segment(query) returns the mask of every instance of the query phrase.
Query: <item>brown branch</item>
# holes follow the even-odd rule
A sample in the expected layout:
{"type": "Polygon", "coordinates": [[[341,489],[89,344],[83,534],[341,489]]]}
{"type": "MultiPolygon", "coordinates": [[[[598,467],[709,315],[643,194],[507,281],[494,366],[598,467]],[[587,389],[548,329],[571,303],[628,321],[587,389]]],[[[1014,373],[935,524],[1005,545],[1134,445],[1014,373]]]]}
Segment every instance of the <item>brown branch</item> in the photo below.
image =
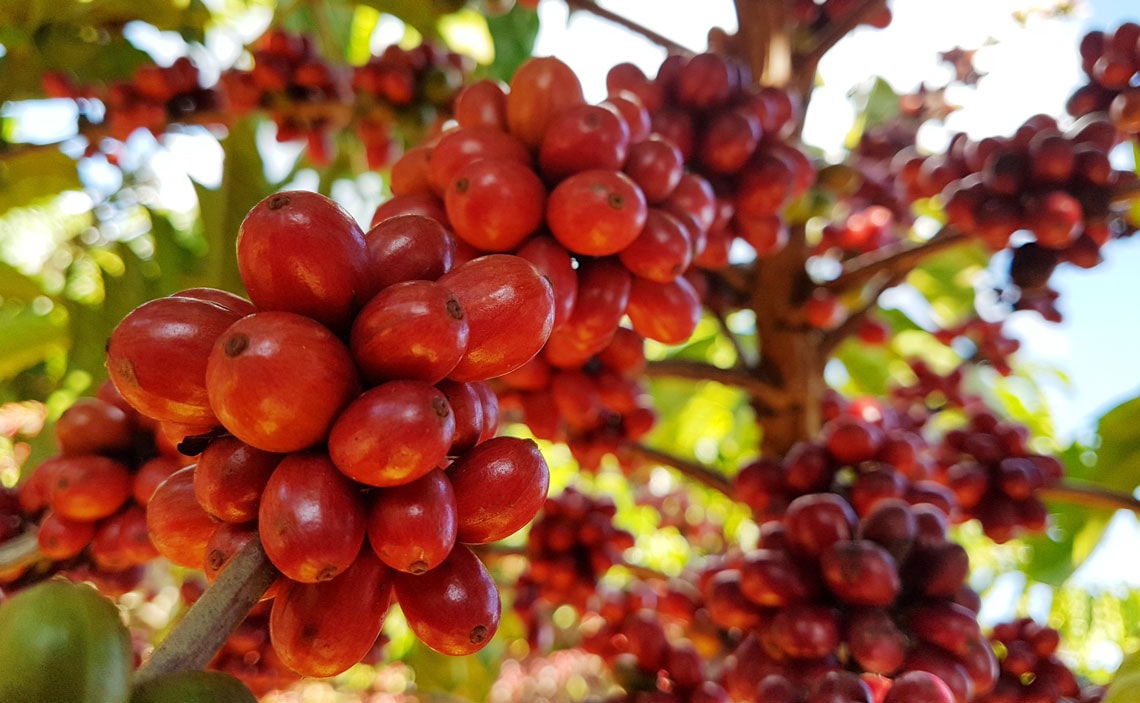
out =
{"type": "Polygon", "coordinates": [[[1140,515],[1140,501],[1129,494],[1096,486],[1080,485],[1068,483],[1063,483],[1055,486],[1038,489],[1035,494],[1041,499],[1096,508],[1115,510],[1128,510],[1140,515]]]}
{"type": "Polygon", "coordinates": [[[30,566],[38,561],[41,557],[38,548],[37,530],[32,528],[0,544],[0,574],[11,572],[30,566]]]}
{"type": "Polygon", "coordinates": [[[1113,205],[1128,205],[1140,198],[1140,178],[1116,187],[1111,190],[1110,197],[1113,205]]]}
{"type": "Polygon", "coordinates": [[[668,359],[650,362],[646,368],[646,375],[652,377],[670,377],[714,381],[722,384],[739,388],[747,393],[754,399],[759,401],[774,410],[786,409],[793,401],[783,390],[738,369],[725,369],[702,362],[690,361],[678,359],[668,359]]]}
{"type": "Polygon", "coordinates": [[[601,7],[591,0],[565,0],[570,9],[582,10],[600,17],[623,27],[666,49],[669,53],[690,56],[695,54],[696,52],[665,37],[619,14],[601,7]]]}
{"type": "Polygon", "coordinates": [[[135,685],[169,673],[202,669],[207,665],[235,629],[259,601],[280,574],[267,557],[258,539],[255,538],[234,556],[218,577],[158,646],[148,660],[134,674],[135,685]]]}
{"type": "Polygon", "coordinates": [[[927,241],[919,243],[906,241],[884,247],[853,258],[844,263],[842,273],[836,278],[820,285],[831,292],[840,293],[850,290],[880,276],[890,279],[907,274],[923,260],[946,249],[971,240],[966,234],[946,226],[927,241]]]}
{"type": "Polygon", "coordinates": [[[666,467],[674,469],[686,477],[726,495],[732,498],[732,484],[728,478],[704,465],[640,444],[626,444],[627,449],[635,456],[654,462],[666,467]]]}
{"type": "Polygon", "coordinates": [[[861,4],[837,21],[831,21],[821,29],[811,49],[806,53],[797,58],[800,69],[814,73],[815,68],[826,53],[860,24],[871,17],[886,5],[886,0],[864,0],[861,4]]]}

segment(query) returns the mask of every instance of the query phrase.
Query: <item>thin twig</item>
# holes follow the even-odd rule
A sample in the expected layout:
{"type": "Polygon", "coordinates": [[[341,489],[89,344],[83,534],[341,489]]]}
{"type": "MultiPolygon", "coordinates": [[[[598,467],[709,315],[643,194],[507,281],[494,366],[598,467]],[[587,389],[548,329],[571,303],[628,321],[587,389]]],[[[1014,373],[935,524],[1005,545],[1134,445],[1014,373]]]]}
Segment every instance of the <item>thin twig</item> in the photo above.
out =
{"type": "Polygon", "coordinates": [[[1140,198],[1140,178],[1116,187],[1111,192],[1111,201],[1113,205],[1127,205],[1140,198]]]}
{"type": "Polygon", "coordinates": [[[891,278],[908,273],[922,261],[932,255],[971,239],[966,234],[946,226],[927,241],[919,243],[903,242],[883,247],[851,259],[844,264],[842,273],[836,278],[820,285],[830,291],[840,293],[861,285],[881,275],[891,278]]]}
{"type": "Polygon", "coordinates": [[[633,454],[642,458],[676,470],[683,475],[701,484],[718,491],[728,496],[732,497],[732,485],[729,479],[716,471],[702,464],[689,460],[640,444],[631,444],[626,445],[633,454]]]}
{"type": "Polygon", "coordinates": [[[692,50],[619,14],[601,7],[591,0],[566,0],[567,5],[572,9],[582,10],[622,26],[631,31],[666,49],[669,53],[690,56],[696,53],[692,50]]]}
{"type": "Polygon", "coordinates": [[[738,369],[725,369],[701,362],[678,359],[668,359],[650,362],[646,368],[646,375],[652,377],[670,377],[714,381],[722,384],[739,388],[774,410],[784,409],[791,406],[792,400],[783,390],[738,369]]]}
{"type": "Polygon", "coordinates": [[[826,53],[860,24],[874,15],[874,13],[886,6],[886,0],[865,0],[860,5],[836,21],[831,21],[822,28],[811,49],[799,58],[800,70],[806,70],[814,73],[815,68],[826,53]]]}
{"type": "Polygon", "coordinates": [[[266,556],[259,540],[255,538],[234,556],[218,577],[158,646],[149,659],[134,674],[135,685],[172,672],[202,669],[207,665],[235,629],[249,613],[280,574],[266,556]]]}
{"type": "Polygon", "coordinates": [[[1036,495],[1041,499],[1096,508],[1115,510],[1128,510],[1140,515],[1140,501],[1129,494],[1096,486],[1077,485],[1069,483],[1065,483],[1036,490],[1036,495]]]}
{"type": "Polygon", "coordinates": [[[37,530],[30,529],[0,544],[0,574],[11,572],[30,566],[38,561],[41,557],[38,547],[37,530]]]}

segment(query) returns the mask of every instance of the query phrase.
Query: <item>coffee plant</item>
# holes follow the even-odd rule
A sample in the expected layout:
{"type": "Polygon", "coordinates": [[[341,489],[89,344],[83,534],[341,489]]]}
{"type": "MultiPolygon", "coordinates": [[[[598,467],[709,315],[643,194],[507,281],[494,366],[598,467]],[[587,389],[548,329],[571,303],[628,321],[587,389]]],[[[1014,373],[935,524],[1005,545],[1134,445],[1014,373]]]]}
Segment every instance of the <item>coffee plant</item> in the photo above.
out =
{"type": "MultiPolygon", "coordinates": [[[[1097,546],[1120,551],[1115,511],[1140,512],[1136,398],[1105,412],[1093,436],[1071,441],[1053,426],[1023,321],[1055,326],[1066,317],[1059,277],[1127,255],[1140,221],[1140,24],[1118,15],[1071,46],[1082,77],[1056,115],[1026,114],[1009,134],[952,132],[950,96],[974,92],[987,75],[973,63],[988,47],[940,47],[949,71],[905,93],[876,78],[850,91],[854,119],[841,150],[811,143],[827,58],[846,41],[877,36],[917,3],[876,0],[738,0],[734,27],[713,26],[695,4],[684,10],[707,44],[687,47],[593,0],[483,0],[419,3],[339,0],[328,3],[65,3],[0,9],[0,465],[0,700],[43,702],[374,700],[606,701],[616,703],[1120,703],[1140,696],[1134,647],[1140,599],[1073,578],[1097,546]],[[636,62],[603,41],[584,48],[609,67],[596,81],[572,67],[574,54],[545,55],[540,36],[565,11],[615,26],[661,58],[636,62]]],[[[1080,2],[1011,10],[1025,34],[1071,24],[1080,2]]],[[[873,73],[906,56],[864,56],[873,73]]],[[[1131,301],[1120,300],[1115,319],[1130,327],[1131,301]]],[[[1040,81],[1034,66],[1000,67],[1040,81]]]]}

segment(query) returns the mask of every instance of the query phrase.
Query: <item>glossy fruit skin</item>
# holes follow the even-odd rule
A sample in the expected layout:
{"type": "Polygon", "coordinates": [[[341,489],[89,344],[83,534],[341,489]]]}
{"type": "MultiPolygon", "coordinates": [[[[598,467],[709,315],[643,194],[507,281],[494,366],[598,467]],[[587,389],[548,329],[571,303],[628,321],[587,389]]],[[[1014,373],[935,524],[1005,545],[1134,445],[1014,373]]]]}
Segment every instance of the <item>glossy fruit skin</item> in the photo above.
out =
{"type": "Polygon", "coordinates": [[[506,85],[494,79],[483,79],[468,85],[456,95],[453,107],[455,118],[461,127],[487,126],[503,131],[507,130],[506,111],[506,85]]]}
{"type": "Polygon", "coordinates": [[[613,258],[604,258],[583,263],[578,269],[579,281],[577,298],[573,312],[560,331],[583,345],[597,347],[596,351],[605,346],[615,334],[628,305],[633,277],[626,268],[613,258]]]}
{"type": "Polygon", "coordinates": [[[560,182],[550,194],[547,206],[547,223],[554,237],[570,251],[577,254],[599,257],[617,253],[632,243],[641,231],[647,216],[647,201],[640,188],[625,174],[619,171],[594,169],[577,173],[560,182]]]}
{"type": "Polygon", "coordinates": [[[444,461],[454,437],[455,420],[444,393],[422,381],[388,381],[368,390],[346,408],[337,419],[330,434],[328,448],[332,461],[343,474],[358,482],[377,487],[395,486],[414,481],[438,466],[444,461]]]}
{"type": "Polygon", "coordinates": [[[247,444],[265,451],[282,453],[302,450],[324,441],[337,415],[359,393],[360,383],[354,362],[348,348],[324,326],[304,316],[288,312],[260,312],[241,319],[219,336],[210,354],[207,370],[207,381],[211,405],[226,429],[247,444]]]}
{"type": "Polygon", "coordinates": [[[179,470],[170,476],[157,487],[147,506],[146,515],[148,531],[152,541],[160,553],[174,563],[188,568],[201,569],[205,561],[208,540],[218,522],[199,505],[194,492],[194,465],[179,470]]]}
{"type": "Polygon", "coordinates": [[[147,681],[134,687],[128,703],[256,703],[257,699],[249,689],[237,678],[229,674],[217,671],[183,671],[164,675],[147,681]]]}
{"type": "Polygon", "coordinates": [[[170,297],[153,300],[134,308],[115,328],[107,345],[107,367],[110,378],[121,395],[136,410],[157,420],[190,423],[216,423],[216,418],[210,406],[206,390],[206,363],[215,341],[240,315],[210,302],[190,298],[170,297]]]}
{"type": "Polygon", "coordinates": [[[331,580],[318,583],[291,583],[275,598],[270,615],[270,635],[275,652],[289,668],[304,676],[325,677],[340,673],[360,661],[372,647],[379,635],[391,601],[392,589],[392,572],[366,547],[346,571],[331,580]]]}
{"type": "Polygon", "coordinates": [[[534,440],[507,437],[498,437],[482,443],[466,453],[446,470],[455,490],[458,522],[458,538],[459,542],[480,544],[496,541],[514,533],[531,520],[545,501],[549,485],[549,469],[534,440]]]}
{"type": "Polygon", "coordinates": [[[647,139],[633,144],[630,148],[623,170],[642,190],[648,203],[654,205],[662,202],[671,194],[678,184],[684,172],[684,159],[680,151],[673,143],[657,134],[647,139]]]}
{"type": "Polygon", "coordinates": [[[66,455],[101,454],[128,450],[132,447],[134,424],[130,417],[119,407],[95,398],[80,398],[62,413],[53,430],[62,453],[66,455]]]}
{"type": "Polygon", "coordinates": [[[552,329],[556,329],[568,319],[574,308],[578,291],[578,276],[569,252],[549,235],[542,234],[530,238],[514,253],[530,262],[551,284],[554,301],[554,320],[552,329]]]}
{"type": "Polygon", "coordinates": [[[379,558],[392,569],[412,574],[422,574],[443,562],[455,545],[457,530],[456,501],[454,489],[446,475],[440,469],[435,469],[412,483],[378,490],[368,513],[367,530],[369,542],[379,558]]]}
{"type": "Polygon", "coordinates": [[[340,473],[322,451],[290,454],[280,462],[266,485],[259,508],[258,528],[265,553],[282,574],[295,581],[310,583],[332,579],[349,567],[359,553],[364,540],[366,511],[357,488],[340,473]]]}
{"type": "Polygon", "coordinates": [[[60,581],[39,583],[14,595],[0,606],[0,700],[27,703],[127,703],[133,657],[129,633],[121,621],[118,608],[90,586],[60,581]]]}
{"type": "Polygon", "coordinates": [[[170,297],[182,297],[195,299],[213,303],[229,310],[240,316],[244,316],[256,312],[257,308],[247,299],[226,290],[204,287],[185,289],[174,294],[170,297]]]}
{"type": "Polygon", "coordinates": [[[573,106],[585,103],[580,82],[572,69],[559,59],[552,57],[534,57],[523,63],[510,80],[510,89],[506,101],[506,111],[507,123],[511,133],[532,149],[540,146],[549,125],[559,113],[573,106]]]}
{"type": "Polygon", "coordinates": [[[457,171],[445,191],[445,206],[456,235],[469,244],[483,251],[504,252],[514,249],[542,225],[545,210],[546,190],[538,176],[526,165],[504,159],[485,158],[468,163],[457,171]]]}
{"type": "Polygon", "coordinates": [[[441,565],[421,575],[393,574],[394,593],[412,630],[423,643],[437,652],[453,656],[462,656],[476,652],[488,643],[497,630],[501,613],[501,604],[497,588],[483,564],[467,546],[458,545],[441,565]]]}
{"type": "Polygon", "coordinates": [[[369,259],[368,276],[371,287],[378,291],[399,282],[413,280],[425,280],[434,281],[452,268],[456,245],[454,236],[439,221],[422,215],[406,214],[391,217],[376,223],[365,235],[369,259]]]}
{"type": "Polygon", "coordinates": [[[246,444],[234,437],[226,437],[215,439],[200,455],[194,477],[195,496],[206,511],[220,520],[238,523],[256,519],[261,496],[266,484],[283,455],[257,449],[246,444]]]}
{"type": "Polygon", "coordinates": [[[639,277],[633,277],[626,312],[630,317],[634,330],[646,337],[667,344],[681,344],[690,338],[700,320],[701,312],[700,300],[694,288],[683,276],[667,283],[660,283],[639,277]]]}
{"type": "Polygon", "coordinates": [[[462,128],[448,132],[441,137],[433,149],[429,164],[431,183],[434,192],[441,197],[445,195],[463,168],[478,160],[489,159],[510,161],[524,167],[528,166],[531,160],[528,150],[519,140],[506,133],[490,127],[462,128]]]}
{"type": "Polygon", "coordinates": [[[312,318],[338,332],[346,330],[359,306],[365,302],[371,290],[367,282],[367,252],[363,232],[351,215],[332,200],[316,193],[301,191],[284,191],[267,197],[251,209],[240,226],[237,241],[237,263],[244,284],[251,300],[259,310],[292,312],[312,318]]]}
{"type": "Polygon", "coordinates": [[[396,283],[381,291],[361,310],[353,324],[350,336],[350,350],[366,382],[373,384],[390,379],[409,379],[435,383],[443,379],[454,369],[467,349],[469,329],[465,314],[454,294],[443,286],[427,279],[396,283]]]}
{"type": "Polygon", "coordinates": [[[592,169],[619,170],[626,159],[630,141],[629,128],[616,109],[604,105],[578,105],[561,112],[553,118],[544,136],[539,152],[539,164],[543,173],[549,180],[556,181],[577,172],[592,169]]]}
{"type": "Polygon", "coordinates": [[[453,380],[461,381],[484,380],[502,375],[516,369],[536,355],[550,335],[554,318],[554,298],[551,284],[526,260],[513,255],[493,254],[474,259],[457,267],[436,282],[454,292],[466,315],[470,331],[467,350],[463,358],[449,376],[453,380]]]}
{"type": "Polygon", "coordinates": [[[688,231],[675,216],[664,210],[649,208],[645,225],[636,239],[618,254],[620,260],[634,275],[660,283],[668,283],[674,280],[688,268],[692,258],[692,243],[688,231]]]}
{"type": "Polygon", "coordinates": [[[111,515],[128,500],[131,494],[131,477],[126,465],[113,459],[98,455],[62,457],[53,469],[52,478],[49,488],[48,503],[53,510],[61,516],[75,520],[94,520],[111,515]]]}

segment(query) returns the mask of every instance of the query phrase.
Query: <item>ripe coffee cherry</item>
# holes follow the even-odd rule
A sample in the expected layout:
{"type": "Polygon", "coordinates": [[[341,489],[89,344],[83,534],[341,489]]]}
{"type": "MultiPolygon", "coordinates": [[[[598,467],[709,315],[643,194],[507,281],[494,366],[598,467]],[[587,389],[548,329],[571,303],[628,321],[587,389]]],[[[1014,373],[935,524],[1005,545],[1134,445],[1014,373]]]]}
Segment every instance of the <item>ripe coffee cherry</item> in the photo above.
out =
{"type": "Polygon", "coordinates": [[[454,656],[463,656],[481,650],[497,632],[501,611],[501,602],[495,584],[484,566],[469,548],[458,544],[445,561],[437,567],[421,575],[414,575],[397,572],[393,574],[394,591],[409,626],[424,644],[438,652],[454,656]]]}
{"type": "Polygon", "coordinates": [[[881,447],[884,439],[882,430],[877,426],[847,415],[842,415],[832,420],[821,430],[829,452],[837,461],[843,464],[855,465],[875,458],[881,447]]]}
{"type": "Polygon", "coordinates": [[[391,602],[392,590],[392,572],[366,547],[345,571],[333,579],[317,583],[289,582],[274,600],[269,621],[269,629],[274,651],[288,667],[305,676],[326,677],[339,674],[360,661],[375,644],[391,602]]]}
{"type": "Polygon", "coordinates": [[[466,316],[470,332],[466,353],[448,378],[460,381],[483,380],[500,376],[517,368],[536,355],[549,338],[554,318],[554,300],[551,284],[526,260],[516,256],[492,254],[475,259],[457,267],[436,282],[455,293],[466,316]]]}
{"type": "Polygon", "coordinates": [[[61,415],[54,428],[54,433],[62,455],[103,454],[130,450],[133,442],[134,424],[126,412],[114,405],[95,398],[80,398],[61,415]]]}
{"type": "Polygon", "coordinates": [[[237,260],[242,279],[251,300],[259,310],[292,312],[312,318],[338,332],[346,331],[356,311],[374,291],[367,281],[368,257],[363,233],[351,215],[332,200],[316,193],[301,191],[286,191],[269,196],[253,208],[242,221],[237,240],[237,260]]]}
{"type": "Polygon", "coordinates": [[[529,151],[518,139],[504,132],[492,128],[478,127],[474,128],[463,128],[445,133],[433,148],[429,164],[431,184],[436,194],[443,197],[462,169],[478,160],[489,159],[510,161],[525,167],[530,165],[531,159],[529,151]]]}
{"type": "Polygon", "coordinates": [[[268,481],[259,506],[258,527],[263,547],[270,560],[284,575],[293,580],[310,583],[332,579],[349,567],[360,552],[365,536],[366,512],[357,488],[334,467],[328,456],[321,452],[292,453],[281,461],[268,481]]]}
{"type": "Polygon", "coordinates": [[[455,421],[444,393],[422,381],[401,380],[385,383],[367,391],[349,405],[336,420],[329,437],[328,450],[334,464],[347,476],[359,482],[374,486],[396,486],[416,480],[443,462],[452,443],[455,430],[455,421]]]}
{"type": "Polygon", "coordinates": [[[394,284],[382,290],[361,310],[352,326],[350,345],[353,356],[365,380],[372,385],[387,379],[409,379],[435,383],[446,377],[455,367],[466,351],[469,331],[466,318],[455,295],[439,284],[425,279],[394,284]]]}
{"type": "Polygon", "coordinates": [[[585,103],[580,82],[572,69],[559,59],[552,57],[535,57],[524,62],[511,79],[506,104],[507,123],[511,133],[532,149],[540,146],[550,124],[558,114],[574,106],[585,103]]]}
{"type": "Polygon", "coordinates": [[[504,252],[514,249],[541,226],[545,212],[546,190],[538,176],[525,165],[507,159],[485,158],[466,164],[455,173],[445,192],[445,205],[450,222],[459,238],[482,251],[504,252]]]}
{"type": "Polygon", "coordinates": [[[249,300],[228,291],[205,287],[200,287],[183,290],[175,293],[170,297],[185,297],[210,302],[232,311],[241,317],[253,313],[258,310],[249,300]]]}
{"type": "Polygon", "coordinates": [[[885,675],[890,675],[899,669],[905,661],[907,650],[910,645],[907,635],[899,628],[886,610],[882,608],[859,608],[845,615],[845,642],[852,657],[865,671],[885,675]]]}
{"type": "Polygon", "coordinates": [[[451,269],[454,260],[456,243],[453,235],[437,220],[422,215],[406,214],[383,219],[375,225],[364,235],[369,257],[368,272],[369,280],[374,290],[379,291],[401,281],[420,280],[434,281],[451,269]]]}
{"type": "Polygon", "coordinates": [[[48,505],[59,516],[73,520],[91,521],[110,516],[118,510],[130,497],[132,488],[131,476],[126,465],[110,458],[98,455],[83,455],[72,457],[61,457],[53,468],[50,478],[48,494],[48,505]]]}
{"type": "Polygon", "coordinates": [[[501,131],[507,131],[506,106],[506,85],[492,79],[483,79],[468,85],[456,95],[453,107],[454,117],[461,127],[471,127],[482,126],[491,127],[501,131]]]}
{"type": "Polygon", "coordinates": [[[381,489],[376,492],[367,517],[367,534],[372,548],[382,561],[393,569],[412,574],[421,574],[440,565],[455,546],[457,525],[455,492],[450,482],[441,470],[434,469],[422,477],[407,484],[381,489]]]}
{"type": "Polygon", "coordinates": [[[629,127],[616,109],[603,104],[574,106],[555,116],[548,127],[539,152],[539,163],[544,175],[552,181],[560,180],[574,173],[591,169],[619,170],[625,161],[630,143],[629,127]]]}
{"type": "Polygon", "coordinates": [[[798,551],[808,555],[818,556],[834,543],[850,539],[858,519],[848,502],[836,494],[820,493],[805,495],[797,498],[789,504],[785,517],[785,525],[789,542],[798,551]]]}
{"type": "Polygon", "coordinates": [[[485,382],[460,382],[445,380],[435,385],[446,397],[455,421],[455,430],[448,454],[452,456],[459,455],[473,447],[479,442],[484,430],[484,403],[483,394],[477,386],[485,382]]]}
{"type": "Polygon", "coordinates": [[[924,671],[909,671],[895,679],[892,686],[883,699],[883,703],[956,703],[953,693],[942,679],[935,675],[924,671]]]}
{"type": "Polygon", "coordinates": [[[659,283],[668,283],[674,280],[687,269],[692,259],[692,242],[687,230],[675,216],[664,210],[649,208],[646,223],[638,237],[618,255],[623,264],[634,275],[659,283]]]}
{"type": "Polygon", "coordinates": [[[217,520],[211,516],[199,505],[194,492],[194,466],[189,466],[173,474],[157,487],[147,505],[146,516],[147,527],[152,542],[161,554],[177,565],[200,570],[205,563],[209,538],[217,524],[217,520]]]}
{"type": "Polygon", "coordinates": [[[843,602],[858,605],[890,605],[900,593],[901,585],[895,560],[884,548],[873,542],[865,540],[835,542],[820,555],[820,565],[823,579],[829,589],[843,602]]]}
{"type": "Polygon", "coordinates": [[[554,314],[553,329],[557,329],[568,319],[574,308],[578,293],[579,277],[569,252],[549,235],[539,235],[530,238],[514,253],[530,262],[551,284],[554,302],[554,314]]]}
{"type": "Polygon", "coordinates": [[[578,293],[572,314],[559,332],[581,344],[596,348],[595,352],[604,347],[615,334],[619,324],[628,306],[632,277],[627,269],[612,257],[584,262],[578,269],[578,293]]]}
{"type": "Polygon", "coordinates": [[[774,644],[787,655],[795,658],[810,659],[822,658],[834,652],[840,642],[840,637],[837,610],[819,605],[807,604],[795,604],[779,610],[771,621],[768,634],[774,644]]]}
{"type": "Polygon", "coordinates": [[[445,227],[449,226],[447,215],[443,202],[434,193],[424,192],[418,192],[406,195],[398,195],[379,205],[373,215],[370,226],[373,227],[387,219],[402,215],[412,214],[422,216],[436,221],[445,227]]]}
{"type": "Polygon", "coordinates": [[[458,538],[459,542],[479,544],[500,540],[516,532],[534,517],[545,501],[549,483],[549,472],[546,462],[534,441],[508,437],[498,437],[486,441],[466,453],[446,470],[455,491],[458,522],[458,538]]]}
{"type": "Polygon", "coordinates": [[[693,335],[701,316],[700,299],[691,284],[683,276],[666,283],[660,283],[636,276],[632,280],[629,301],[626,311],[635,331],[644,336],[665,344],[681,344],[693,335]]]}
{"type": "Polygon", "coordinates": [[[624,173],[611,170],[590,170],[577,173],[563,180],[550,194],[547,206],[547,223],[554,237],[573,253],[589,256],[604,256],[617,253],[632,243],[644,227],[647,215],[647,202],[640,188],[624,173]]]}
{"type": "Polygon", "coordinates": [[[654,205],[661,203],[674,191],[684,172],[684,159],[679,149],[671,142],[659,135],[651,135],[648,139],[634,143],[630,148],[623,170],[642,190],[648,203],[654,205]]]}
{"type": "Polygon", "coordinates": [[[283,455],[260,450],[248,445],[233,437],[222,437],[212,441],[200,455],[194,477],[195,494],[202,507],[213,516],[226,522],[239,523],[257,519],[261,496],[270,477],[283,455]]]}
{"type": "Polygon", "coordinates": [[[94,538],[97,525],[97,521],[73,520],[49,511],[43,517],[36,535],[40,553],[50,560],[59,561],[73,557],[81,553],[94,538]]]}
{"type": "Polygon", "coordinates": [[[135,410],[158,420],[191,423],[216,423],[206,392],[206,372],[207,360],[215,340],[240,317],[237,313],[212,303],[185,297],[169,297],[149,301],[132,310],[113,330],[107,348],[107,367],[110,378],[121,395],[135,410]]]}
{"type": "Polygon", "coordinates": [[[352,357],[345,345],[325,327],[306,317],[288,312],[259,312],[241,319],[219,336],[209,357],[207,383],[211,405],[225,428],[248,445],[270,452],[290,452],[304,449],[324,441],[337,415],[359,392],[360,383],[352,357]]]}
{"type": "Polygon", "coordinates": [[[747,598],[758,605],[768,607],[780,607],[795,603],[809,602],[818,595],[821,589],[817,577],[782,550],[768,549],[759,549],[747,554],[740,568],[740,589],[747,598]]]}

